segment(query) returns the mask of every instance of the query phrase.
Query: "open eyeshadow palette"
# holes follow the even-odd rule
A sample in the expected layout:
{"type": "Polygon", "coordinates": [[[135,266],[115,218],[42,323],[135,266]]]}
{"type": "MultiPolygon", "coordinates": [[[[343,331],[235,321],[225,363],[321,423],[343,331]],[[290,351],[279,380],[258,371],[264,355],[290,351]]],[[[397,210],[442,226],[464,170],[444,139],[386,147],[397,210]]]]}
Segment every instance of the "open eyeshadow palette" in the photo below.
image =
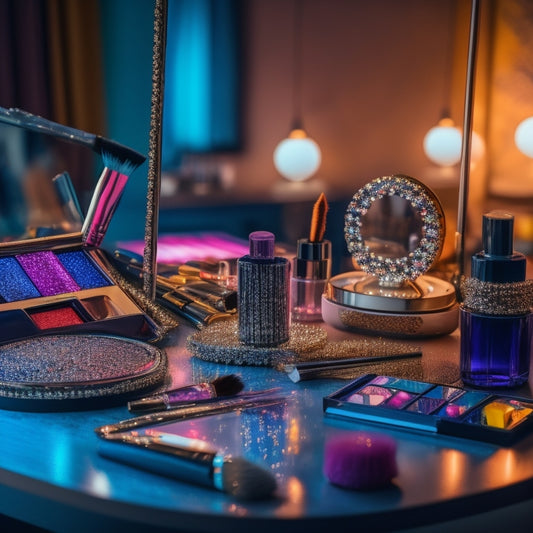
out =
{"type": "Polygon", "coordinates": [[[366,374],[331,395],[324,398],[323,407],[326,416],[353,419],[360,421],[394,426],[410,430],[434,433],[477,440],[502,445],[510,445],[533,429],[533,400],[494,394],[484,391],[372,374],[366,374]]]}
{"type": "Polygon", "coordinates": [[[64,246],[57,250],[42,250],[19,253],[15,251],[0,257],[0,318],[2,325],[0,332],[0,343],[38,335],[72,331],[83,332],[109,333],[147,340],[154,338],[155,327],[151,321],[133,302],[106,272],[105,264],[97,249],[64,246]]]}
{"type": "Polygon", "coordinates": [[[129,175],[144,160],[144,156],[109,140],[56,124],[23,111],[0,108],[0,188],[3,192],[0,200],[0,344],[45,335],[83,333],[117,335],[144,341],[156,339],[159,328],[113,278],[104,254],[99,247],[129,175]],[[121,165],[122,156],[133,162],[128,166],[121,165]],[[95,179],[95,172],[104,167],[99,181],[95,179]]]}

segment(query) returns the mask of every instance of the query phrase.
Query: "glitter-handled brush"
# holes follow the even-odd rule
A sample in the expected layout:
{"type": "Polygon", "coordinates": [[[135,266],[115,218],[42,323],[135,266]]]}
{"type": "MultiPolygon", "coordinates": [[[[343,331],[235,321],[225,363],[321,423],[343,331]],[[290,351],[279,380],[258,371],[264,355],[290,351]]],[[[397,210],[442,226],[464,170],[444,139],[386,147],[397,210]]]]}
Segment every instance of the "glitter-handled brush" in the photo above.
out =
{"type": "Polygon", "coordinates": [[[234,396],[243,390],[244,385],[240,377],[234,374],[229,374],[212,379],[212,381],[189,385],[164,392],[128,402],[128,410],[133,413],[143,413],[168,410],[178,406],[200,401],[211,401],[225,397],[234,396]]]}
{"type": "Polygon", "coordinates": [[[134,430],[154,425],[186,420],[219,414],[280,404],[286,401],[283,397],[272,395],[279,389],[271,389],[260,391],[254,391],[230,398],[221,400],[215,403],[206,402],[176,407],[172,409],[145,414],[95,428],[95,433],[102,437],[110,434],[134,430]]]}

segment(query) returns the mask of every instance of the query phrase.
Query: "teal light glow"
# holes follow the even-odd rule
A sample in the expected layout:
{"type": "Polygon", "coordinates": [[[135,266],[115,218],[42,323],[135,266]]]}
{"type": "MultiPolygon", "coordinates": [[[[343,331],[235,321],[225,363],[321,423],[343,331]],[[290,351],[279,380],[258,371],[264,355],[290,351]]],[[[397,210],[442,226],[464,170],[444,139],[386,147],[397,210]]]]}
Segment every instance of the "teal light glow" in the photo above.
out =
{"type": "Polygon", "coordinates": [[[182,152],[204,152],[235,147],[239,135],[238,96],[239,88],[238,75],[238,19],[235,0],[170,0],[168,8],[168,29],[167,34],[163,137],[163,165],[171,163],[182,152]]]}

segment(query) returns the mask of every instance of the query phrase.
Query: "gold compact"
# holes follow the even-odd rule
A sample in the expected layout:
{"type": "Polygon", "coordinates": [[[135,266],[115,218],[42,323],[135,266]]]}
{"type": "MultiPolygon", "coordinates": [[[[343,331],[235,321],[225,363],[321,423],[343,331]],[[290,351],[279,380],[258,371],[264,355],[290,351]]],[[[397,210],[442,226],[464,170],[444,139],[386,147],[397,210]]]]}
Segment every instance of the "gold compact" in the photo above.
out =
{"type": "Polygon", "coordinates": [[[397,174],[374,179],[356,192],[346,210],[344,232],[347,246],[357,270],[331,277],[321,303],[324,321],[338,328],[357,332],[399,337],[423,337],[447,334],[455,330],[458,323],[458,308],[454,286],[446,280],[426,274],[436,263],[441,253],[445,232],[445,219],[439,200],[431,190],[419,181],[406,175],[397,174]]]}

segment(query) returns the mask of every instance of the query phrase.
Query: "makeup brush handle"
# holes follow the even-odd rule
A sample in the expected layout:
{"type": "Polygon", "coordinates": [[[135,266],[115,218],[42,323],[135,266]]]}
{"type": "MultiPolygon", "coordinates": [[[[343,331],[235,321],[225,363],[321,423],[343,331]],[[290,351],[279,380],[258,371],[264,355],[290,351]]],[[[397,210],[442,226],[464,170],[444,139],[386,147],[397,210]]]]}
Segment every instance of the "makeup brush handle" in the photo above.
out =
{"type": "Polygon", "coordinates": [[[98,453],[104,457],[131,466],[160,475],[199,485],[216,488],[213,478],[213,464],[218,463],[223,466],[223,458],[217,454],[208,454],[201,452],[197,454],[191,452],[187,458],[171,447],[154,443],[141,445],[132,444],[115,441],[103,440],[99,444],[98,453]]]}

